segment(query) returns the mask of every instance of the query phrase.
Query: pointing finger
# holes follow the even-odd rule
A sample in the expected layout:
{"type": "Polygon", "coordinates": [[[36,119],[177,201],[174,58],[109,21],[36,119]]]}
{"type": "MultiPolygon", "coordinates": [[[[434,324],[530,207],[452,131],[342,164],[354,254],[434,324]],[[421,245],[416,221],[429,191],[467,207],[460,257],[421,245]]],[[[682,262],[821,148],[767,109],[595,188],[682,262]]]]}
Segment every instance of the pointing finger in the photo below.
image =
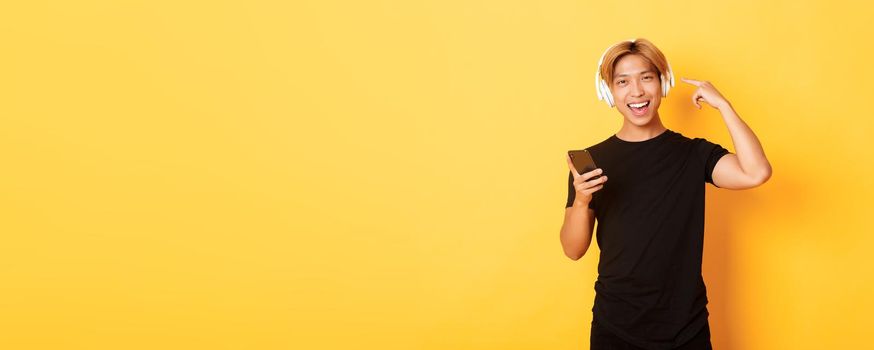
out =
{"type": "Polygon", "coordinates": [[[699,87],[701,86],[702,82],[697,80],[684,78],[681,78],[682,81],[699,87]]]}

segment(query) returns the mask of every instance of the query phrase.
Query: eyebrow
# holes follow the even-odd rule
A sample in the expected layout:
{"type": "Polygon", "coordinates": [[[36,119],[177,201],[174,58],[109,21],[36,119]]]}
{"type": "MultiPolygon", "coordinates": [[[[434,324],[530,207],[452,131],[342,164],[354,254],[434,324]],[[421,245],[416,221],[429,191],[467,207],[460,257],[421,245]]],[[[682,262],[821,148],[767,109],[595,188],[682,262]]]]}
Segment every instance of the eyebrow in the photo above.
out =
{"type": "MultiPolygon", "coordinates": [[[[655,73],[655,72],[650,70],[647,70],[640,72],[640,76],[641,75],[648,73],[655,73]]],[[[631,74],[618,74],[620,75],[616,75],[614,79],[617,78],[625,76],[629,76],[631,74]]]]}

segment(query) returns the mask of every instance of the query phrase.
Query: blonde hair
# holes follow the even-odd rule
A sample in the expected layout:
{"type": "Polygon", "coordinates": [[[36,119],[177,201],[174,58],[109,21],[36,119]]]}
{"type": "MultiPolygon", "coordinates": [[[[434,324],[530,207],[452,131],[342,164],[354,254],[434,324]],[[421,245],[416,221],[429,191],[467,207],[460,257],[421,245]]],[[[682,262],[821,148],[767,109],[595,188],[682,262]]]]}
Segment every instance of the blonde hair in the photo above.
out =
{"type": "Polygon", "coordinates": [[[612,86],[613,76],[616,63],[623,57],[630,54],[637,55],[648,61],[658,72],[660,79],[671,79],[667,77],[668,65],[666,58],[663,54],[653,43],[646,39],[642,38],[638,38],[633,41],[627,41],[621,42],[613,46],[604,54],[603,61],[600,67],[600,75],[608,84],[608,86],[612,86]]]}

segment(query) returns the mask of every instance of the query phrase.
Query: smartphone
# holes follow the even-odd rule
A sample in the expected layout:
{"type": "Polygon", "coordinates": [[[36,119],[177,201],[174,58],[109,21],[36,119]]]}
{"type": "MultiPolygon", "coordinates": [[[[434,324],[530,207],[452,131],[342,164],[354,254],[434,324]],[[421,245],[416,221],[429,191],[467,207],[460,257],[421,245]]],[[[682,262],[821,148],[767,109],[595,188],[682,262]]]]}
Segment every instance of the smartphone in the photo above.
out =
{"type": "MultiPolygon", "coordinates": [[[[568,154],[574,166],[579,174],[583,174],[591,171],[597,169],[597,167],[590,153],[585,149],[581,150],[569,150],[568,154]]],[[[598,174],[590,179],[588,181],[598,178],[603,175],[598,174]]]]}

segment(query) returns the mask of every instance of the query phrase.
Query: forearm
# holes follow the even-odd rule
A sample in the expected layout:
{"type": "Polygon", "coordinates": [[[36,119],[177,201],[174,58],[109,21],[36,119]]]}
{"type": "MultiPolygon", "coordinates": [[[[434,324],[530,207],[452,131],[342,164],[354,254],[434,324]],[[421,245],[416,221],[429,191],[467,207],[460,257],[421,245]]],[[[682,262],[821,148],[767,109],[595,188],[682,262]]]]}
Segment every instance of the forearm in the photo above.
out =
{"type": "Polygon", "coordinates": [[[717,108],[722,115],[732,139],[737,157],[741,167],[744,173],[751,177],[760,178],[766,178],[770,177],[771,171],[771,167],[765,155],[762,147],[757,137],[745,122],[741,119],[733,108],[730,103],[726,102],[717,108]]]}
{"type": "Polygon", "coordinates": [[[560,239],[565,255],[574,260],[577,260],[585,254],[591,242],[592,233],[594,224],[594,217],[589,215],[588,203],[575,201],[572,207],[566,209],[566,213],[560,234],[560,239]]]}

